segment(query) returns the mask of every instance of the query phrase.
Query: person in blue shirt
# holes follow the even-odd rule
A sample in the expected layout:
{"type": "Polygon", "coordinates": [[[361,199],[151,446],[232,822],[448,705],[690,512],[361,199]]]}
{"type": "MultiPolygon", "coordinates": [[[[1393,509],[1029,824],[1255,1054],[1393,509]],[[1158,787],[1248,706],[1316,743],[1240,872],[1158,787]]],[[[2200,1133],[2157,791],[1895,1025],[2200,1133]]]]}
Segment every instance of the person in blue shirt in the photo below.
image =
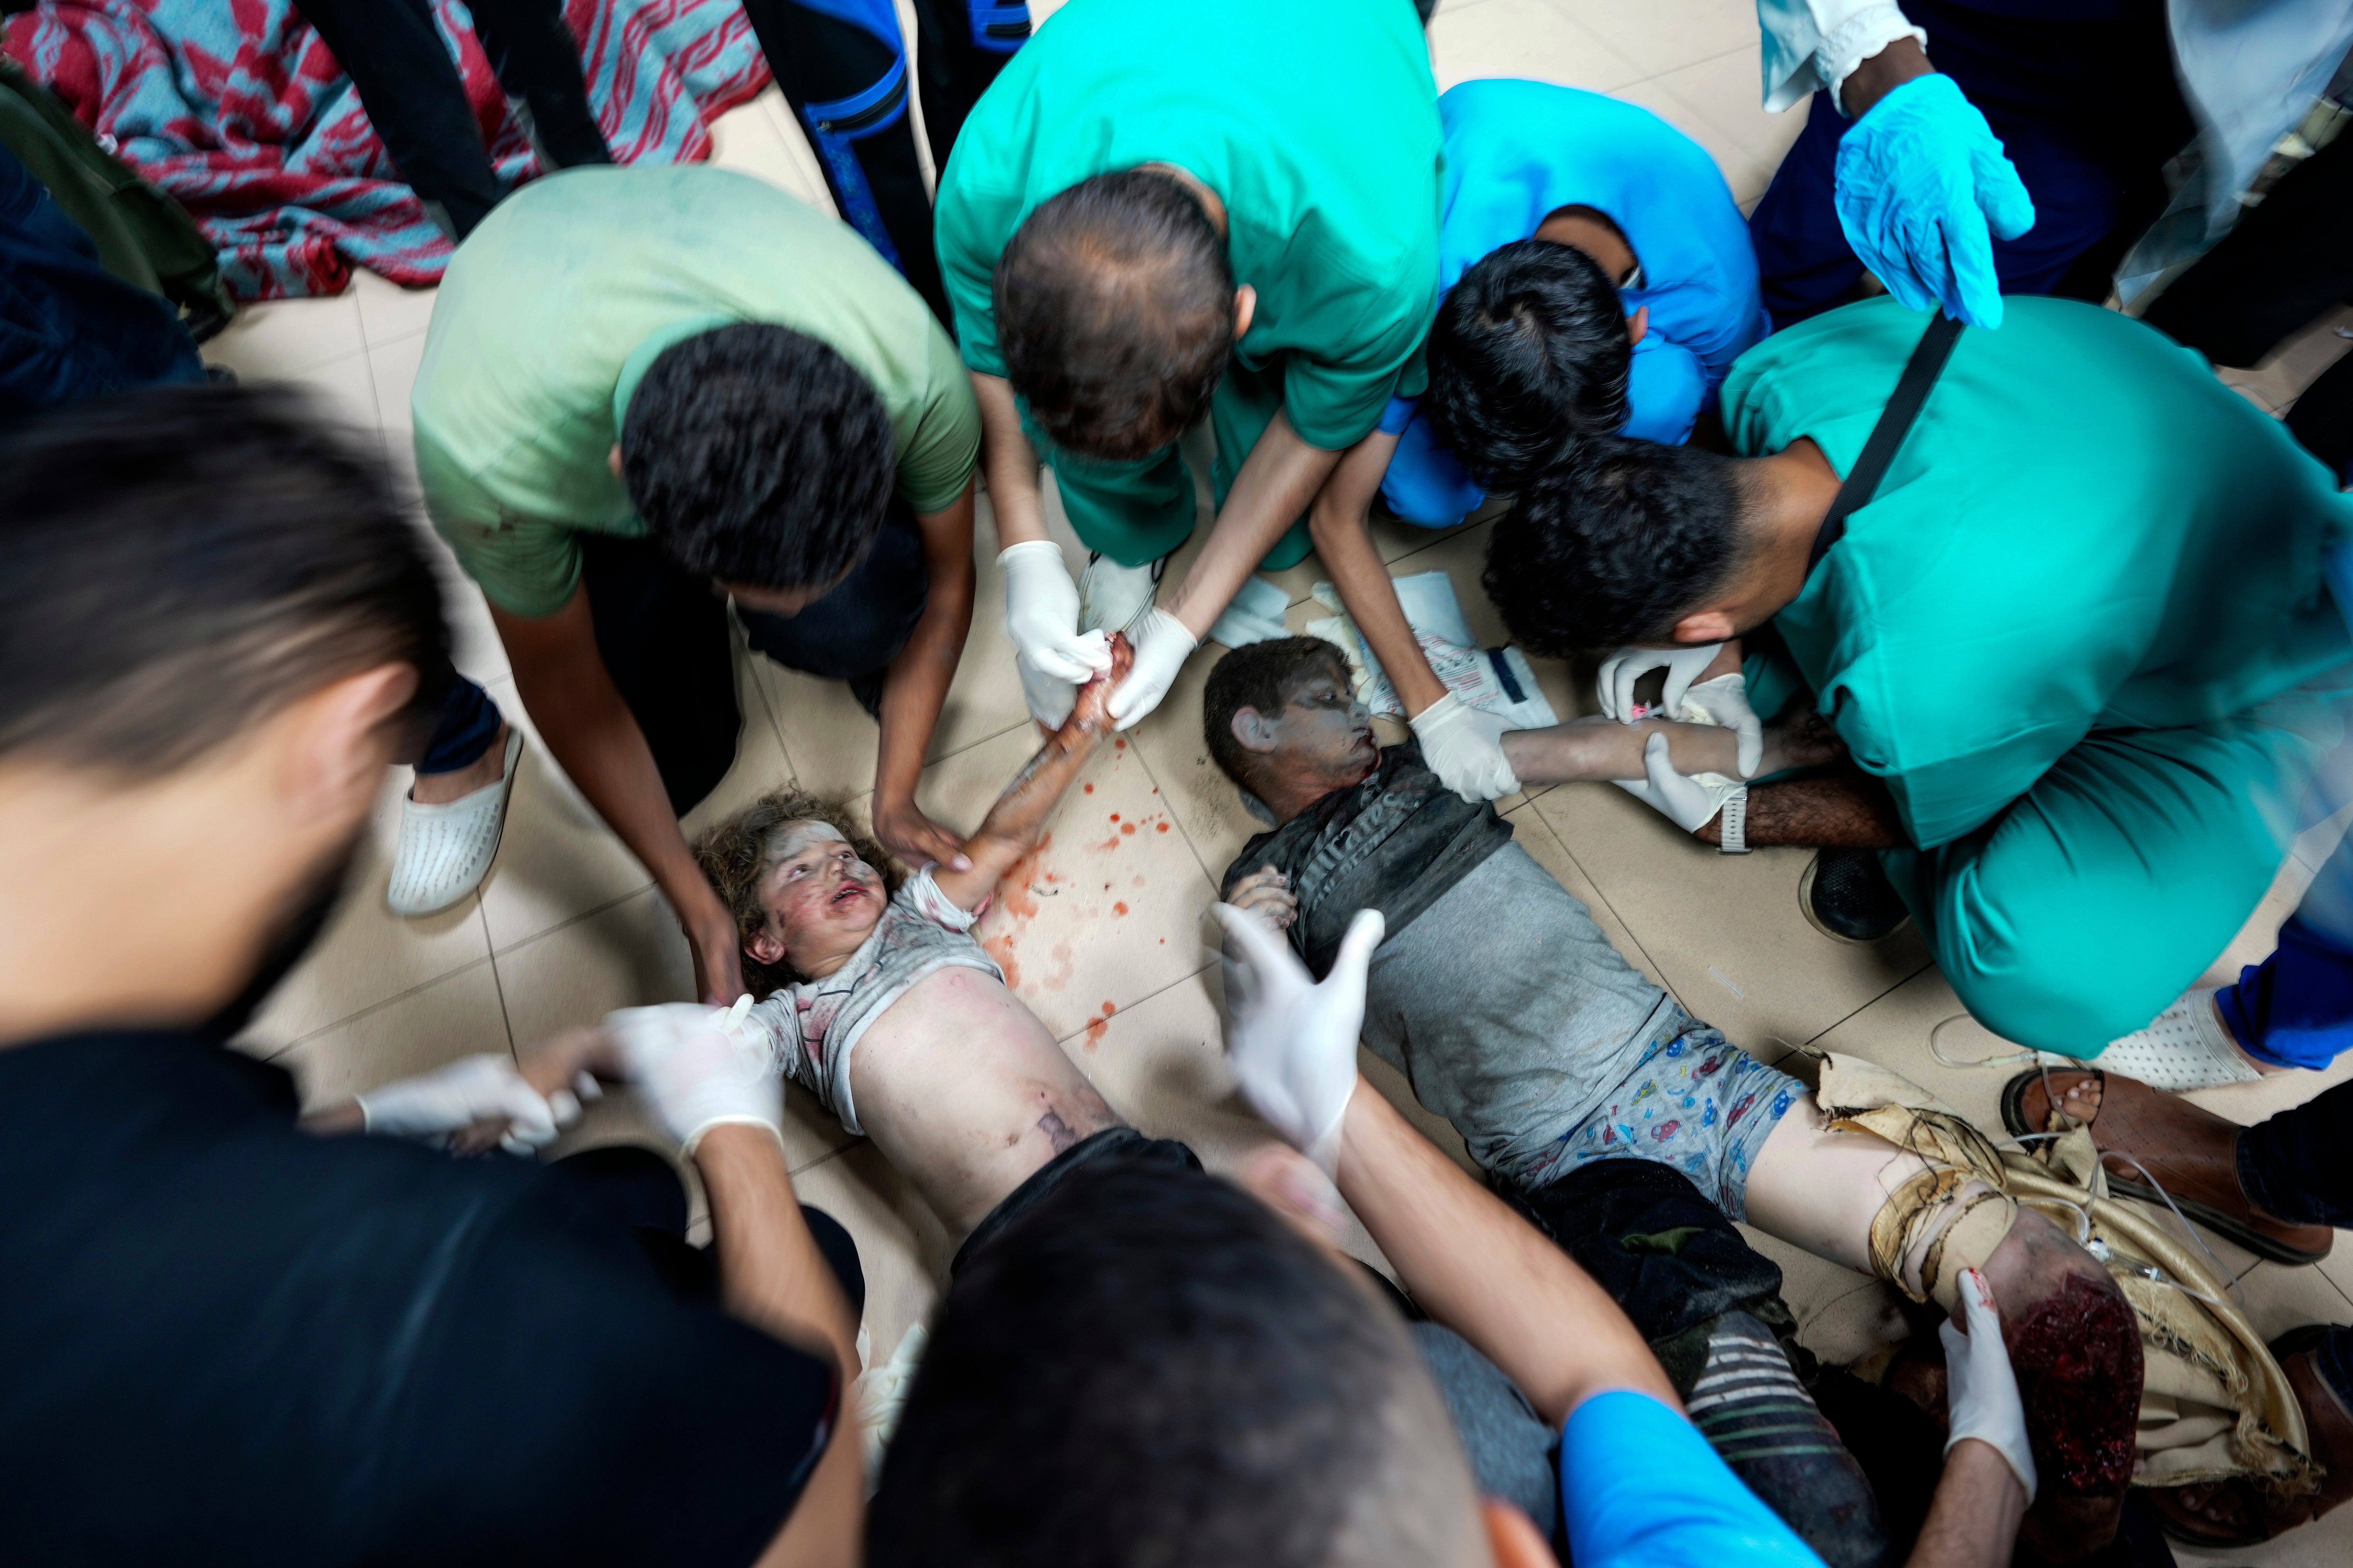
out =
{"type": "Polygon", "coordinates": [[[1422,527],[1452,527],[1478,507],[1489,489],[1512,490],[1584,434],[1625,434],[1669,443],[1685,440],[1737,356],[1767,331],[1747,227],[1721,174],[1705,151],[1645,109],[1598,94],[1536,81],[1494,79],[1461,83],[1439,99],[1445,152],[1440,238],[1440,305],[1429,340],[1430,391],[1421,399],[1393,399],[1377,434],[1349,458],[1310,516],[1314,544],[1357,626],[1396,686],[1434,772],[1468,800],[1494,799],[1519,787],[1497,746],[1498,722],[1453,700],[1427,664],[1367,531],[1375,492],[1396,517],[1422,527]]]}

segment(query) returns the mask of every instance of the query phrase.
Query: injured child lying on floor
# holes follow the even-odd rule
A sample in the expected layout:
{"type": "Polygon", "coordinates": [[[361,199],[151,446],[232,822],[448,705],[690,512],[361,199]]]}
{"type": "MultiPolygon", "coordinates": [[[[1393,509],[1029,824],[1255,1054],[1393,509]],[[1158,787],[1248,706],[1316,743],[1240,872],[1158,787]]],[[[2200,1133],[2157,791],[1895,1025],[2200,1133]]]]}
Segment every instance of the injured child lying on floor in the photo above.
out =
{"type": "MultiPolygon", "coordinates": [[[[1279,823],[1248,845],[1223,879],[1227,900],[1266,915],[1321,975],[1356,910],[1380,909],[1388,931],[1369,967],[1364,1044],[1406,1074],[1420,1101],[1452,1122],[1494,1182],[1540,1217],[1552,1186],[1596,1161],[1643,1158],[1680,1170],[1730,1216],[1951,1310],[1963,1269],[1981,1269],[1996,1298],[2027,1410],[2041,1485],[2023,1538],[2052,1562],[2079,1557],[2112,1537],[2136,1463],[2145,1354],[2134,1306],[2103,1262],[2033,1206],[2021,1206],[2000,1154],[1923,1094],[1888,1093],[1865,1063],[1848,1064],[1846,1081],[1864,1083],[1829,1111],[1803,1084],[1749,1058],[1625,963],[1581,904],[1514,843],[1510,824],[1444,789],[1410,745],[1379,750],[1335,650],[1311,638],[1261,643],[1227,655],[1207,684],[1205,737],[1219,764],[1279,823]]],[[[1507,733],[1503,745],[1524,784],[1640,776],[1646,749],[1665,741],[1679,771],[1731,771],[1732,732],[1686,724],[1582,720],[1547,731],[1507,733]]],[[[1812,761],[1788,735],[1767,736],[1767,767],[1812,761]]],[[[2304,1433],[2273,1420],[2293,1471],[2304,1433]]]]}

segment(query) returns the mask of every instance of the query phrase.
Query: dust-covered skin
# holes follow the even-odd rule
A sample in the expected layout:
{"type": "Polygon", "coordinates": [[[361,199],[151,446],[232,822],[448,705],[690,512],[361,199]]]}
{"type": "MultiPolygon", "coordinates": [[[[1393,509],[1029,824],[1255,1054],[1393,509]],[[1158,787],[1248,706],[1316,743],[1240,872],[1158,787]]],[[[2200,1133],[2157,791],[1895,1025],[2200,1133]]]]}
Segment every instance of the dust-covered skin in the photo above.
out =
{"type": "Polygon", "coordinates": [[[1053,1156],[1089,1136],[1122,1123],[1040,1021],[996,978],[975,969],[950,966],[922,979],[867,1028],[849,1063],[850,1089],[862,1125],[892,1165],[913,1183],[953,1235],[959,1237],[1053,1156]]]}
{"type": "MultiPolygon", "coordinates": [[[[1043,1024],[992,973],[952,964],[917,981],[868,1025],[848,1060],[849,1090],[864,1131],[959,1238],[1039,1168],[1086,1138],[1122,1123],[1043,1024]]],[[[759,895],[766,923],[744,946],[765,964],[786,962],[813,981],[837,975],[871,934],[888,905],[882,879],[830,825],[805,819],[780,826],[759,895]]],[[[932,872],[939,895],[960,909],[976,910],[1036,842],[1044,821],[1111,727],[1105,710],[1108,694],[1133,662],[1124,637],[1113,638],[1113,670],[1082,688],[1069,720],[1019,771],[966,845],[968,868],[932,872]]]]}

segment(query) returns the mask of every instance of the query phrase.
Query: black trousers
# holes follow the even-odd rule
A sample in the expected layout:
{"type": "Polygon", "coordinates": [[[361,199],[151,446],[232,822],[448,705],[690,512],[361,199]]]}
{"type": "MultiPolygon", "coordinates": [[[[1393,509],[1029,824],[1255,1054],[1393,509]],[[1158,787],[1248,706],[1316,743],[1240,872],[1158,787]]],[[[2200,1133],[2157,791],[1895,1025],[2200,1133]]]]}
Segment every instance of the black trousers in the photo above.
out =
{"type": "MultiPolygon", "coordinates": [[[[549,1170],[556,1179],[550,1201],[569,1204],[580,1218],[593,1224],[616,1224],[634,1233],[659,1273],[681,1294],[716,1295],[718,1259],[711,1249],[694,1247],[684,1241],[689,1215],[686,1192],[677,1172],[660,1156],[643,1147],[609,1145],[588,1150],[556,1162],[549,1170]]],[[[861,1317],[867,1289],[854,1239],[839,1222],[824,1211],[803,1205],[800,1210],[818,1248],[848,1300],[853,1319],[861,1317]]]]}
{"type": "MultiPolygon", "coordinates": [[[[683,571],[648,540],[583,534],[584,578],[599,653],[614,683],[644,732],[674,810],[682,816],[709,794],[733,765],[741,724],[726,606],[708,581],[683,571]]],[[[919,527],[904,503],[895,499],[871,549],[841,584],[791,618],[738,609],[752,648],[789,668],[823,678],[847,680],[871,713],[878,710],[883,676],[922,616],[929,595],[919,527]]]]}
{"type": "MultiPolygon", "coordinates": [[[[298,0],[299,8],[346,71],[396,168],[443,229],[462,241],[505,194],[491,167],[454,61],[434,22],[428,0],[298,0]]],[[[469,0],[476,31],[506,91],[528,104],[533,138],[545,161],[558,167],[613,162],[589,104],[578,46],[563,18],[561,0],[469,0]]]]}
{"type": "MultiPolygon", "coordinates": [[[[907,51],[891,0],[744,0],[744,6],[777,82],[808,136],[842,216],[902,272],[944,324],[953,325],[934,252],[931,204],[924,188],[907,107],[910,89],[907,51]]],[[[1026,3],[989,4],[987,0],[913,0],[918,26],[916,78],[934,167],[944,170],[957,134],[976,101],[1031,30],[1026,3]]]]}
{"type": "MultiPolygon", "coordinates": [[[[2221,242],[2171,284],[2145,314],[2145,321],[2221,364],[2253,365],[2288,336],[2337,305],[2353,301],[2353,135],[2342,135],[2279,180],[2259,205],[2248,210],[2221,242]]],[[[2307,388],[2287,417],[2290,431],[2345,482],[2353,465],[2353,355],[2340,360],[2307,388]]]]}

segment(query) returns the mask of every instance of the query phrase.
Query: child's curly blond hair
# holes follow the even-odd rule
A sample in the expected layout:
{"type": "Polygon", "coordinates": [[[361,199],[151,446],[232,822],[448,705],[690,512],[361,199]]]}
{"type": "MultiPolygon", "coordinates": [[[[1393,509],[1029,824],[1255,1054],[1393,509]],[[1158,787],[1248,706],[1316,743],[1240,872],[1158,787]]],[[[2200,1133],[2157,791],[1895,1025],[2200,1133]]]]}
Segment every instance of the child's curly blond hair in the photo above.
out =
{"type": "MultiPolygon", "coordinates": [[[[844,805],[790,786],[771,793],[702,834],[694,847],[695,858],[706,878],[736,919],[740,941],[747,941],[765,928],[768,916],[760,900],[760,884],[776,863],[784,828],[793,822],[814,821],[830,826],[881,876],[887,893],[895,893],[906,874],[893,858],[857,826],[844,805]]],[[[776,990],[807,979],[788,963],[764,964],[745,952],[740,954],[746,986],[755,1000],[765,1000],[776,990]]]]}

